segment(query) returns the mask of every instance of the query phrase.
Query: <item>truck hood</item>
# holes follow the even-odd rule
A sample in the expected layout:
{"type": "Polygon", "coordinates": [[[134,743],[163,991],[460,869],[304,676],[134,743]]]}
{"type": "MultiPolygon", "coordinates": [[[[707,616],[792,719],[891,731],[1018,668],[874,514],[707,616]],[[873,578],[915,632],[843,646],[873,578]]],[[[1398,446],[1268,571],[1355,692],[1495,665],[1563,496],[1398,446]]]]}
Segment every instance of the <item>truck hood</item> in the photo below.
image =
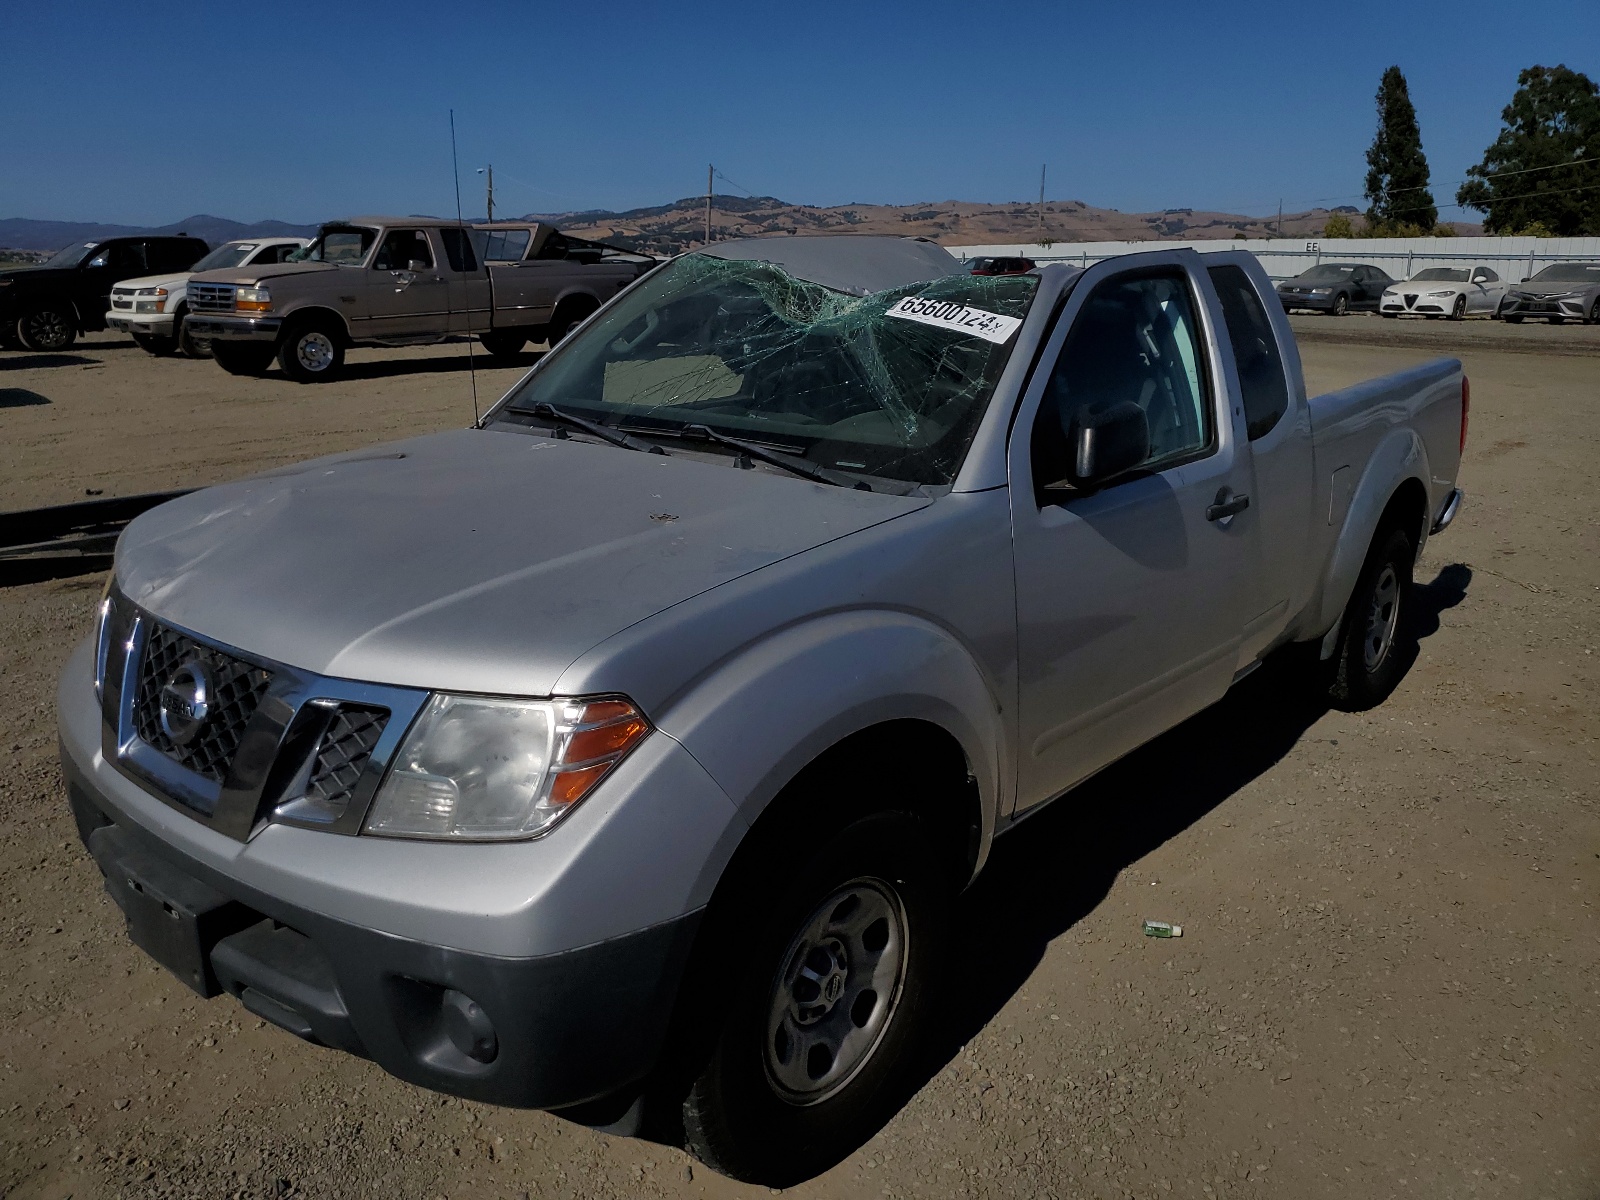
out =
{"type": "Polygon", "coordinates": [[[143,288],[166,287],[170,289],[185,284],[192,276],[193,272],[183,272],[120,280],[114,286],[114,290],[131,290],[143,288]]]}
{"type": "Polygon", "coordinates": [[[754,470],[514,432],[460,430],[321,460],[191,494],[146,513],[130,524],[117,546],[116,577],[125,595],[154,615],[214,641],[321,674],[378,683],[501,694],[548,695],[571,662],[609,636],[692,596],[792,555],[924,507],[929,499],[860,492],[754,470]]]}
{"type": "MultiPolygon", "coordinates": [[[[264,281],[289,275],[305,275],[341,270],[340,264],[313,262],[297,262],[293,263],[265,264],[252,267],[219,269],[192,275],[191,280],[197,282],[243,286],[252,286],[264,281]]],[[[352,267],[348,268],[359,273],[361,269],[352,267]]]]}

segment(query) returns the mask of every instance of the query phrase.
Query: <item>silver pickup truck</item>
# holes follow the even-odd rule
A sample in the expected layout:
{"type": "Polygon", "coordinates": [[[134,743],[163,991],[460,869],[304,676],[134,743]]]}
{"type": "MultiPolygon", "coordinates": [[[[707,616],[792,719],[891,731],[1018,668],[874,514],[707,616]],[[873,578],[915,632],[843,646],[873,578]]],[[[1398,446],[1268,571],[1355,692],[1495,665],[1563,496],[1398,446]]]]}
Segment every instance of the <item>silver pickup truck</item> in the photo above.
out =
{"type": "Polygon", "coordinates": [[[486,1102],[553,1109],[587,1123],[680,1140],[721,1172],[778,1185],[835,1162],[882,1120],[944,991],[951,899],[983,870],[994,839],[1104,766],[1207,706],[1280,646],[1345,709],[1380,703],[1404,672],[1408,591],[1419,550],[1455,516],[1469,393],[1458,362],[1445,360],[1308,400],[1295,341],[1268,278],[1249,254],[1158,251],[1011,276],[968,276],[944,250],[920,240],[847,236],[738,241],[680,257],[614,299],[531,371],[477,426],[319,460],[185,496],[137,518],[122,536],[96,629],[68,662],[58,690],[62,762],[77,823],[136,942],[203,996],[223,992],[299,1037],[370,1058],[406,1081],[486,1102]]]}
{"type": "Polygon", "coordinates": [[[514,357],[529,340],[554,342],[656,264],[653,258],[612,246],[569,237],[551,226],[532,223],[464,224],[431,218],[374,216],[323,225],[313,243],[282,264],[201,272],[189,281],[187,328],[194,337],[209,340],[217,364],[234,374],[262,374],[275,358],[286,375],[302,383],[335,379],[351,346],[401,346],[434,343],[453,336],[476,335],[493,356],[514,357]]]}

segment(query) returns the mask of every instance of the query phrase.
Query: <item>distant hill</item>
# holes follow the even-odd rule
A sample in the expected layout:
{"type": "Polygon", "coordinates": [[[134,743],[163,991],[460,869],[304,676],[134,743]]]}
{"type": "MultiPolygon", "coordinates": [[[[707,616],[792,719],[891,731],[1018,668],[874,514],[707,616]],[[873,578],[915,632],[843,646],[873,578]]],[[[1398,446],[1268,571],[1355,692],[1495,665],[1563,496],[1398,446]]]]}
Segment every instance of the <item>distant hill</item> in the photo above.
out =
{"type": "Polygon", "coordinates": [[[18,218],[0,219],[0,248],[53,251],[73,242],[102,240],[113,237],[146,234],[166,235],[184,233],[201,238],[214,247],[228,241],[248,237],[289,236],[308,236],[316,231],[316,225],[298,225],[272,220],[244,223],[210,215],[199,214],[168,225],[157,227],[128,226],[81,222],[42,221],[18,218]]]}
{"type": "MultiPolygon", "coordinates": [[[[902,206],[854,204],[825,207],[790,204],[774,197],[715,196],[712,215],[713,239],[805,233],[857,233],[923,236],[946,245],[1031,243],[1039,237],[1038,204],[944,201],[902,206]]],[[[1092,207],[1080,201],[1050,201],[1045,204],[1044,237],[1059,242],[1270,237],[1278,231],[1278,219],[1183,208],[1144,214],[1092,207]]],[[[700,245],[704,238],[705,197],[687,197],[671,203],[622,211],[590,210],[528,215],[523,218],[551,223],[574,234],[665,255],[700,245]]],[[[242,223],[203,214],[157,228],[16,219],[0,220],[0,247],[52,251],[71,242],[134,234],[187,232],[214,245],[241,237],[310,235],[316,226],[270,221],[242,223]]],[[[1281,235],[1298,238],[1318,235],[1331,212],[1356,213],[1345,207],[1283,214],[1281,235]]],[[[1457,222],[1454,227],[1463,235],[1481,232],[1481,226],[1457,222]]]]}

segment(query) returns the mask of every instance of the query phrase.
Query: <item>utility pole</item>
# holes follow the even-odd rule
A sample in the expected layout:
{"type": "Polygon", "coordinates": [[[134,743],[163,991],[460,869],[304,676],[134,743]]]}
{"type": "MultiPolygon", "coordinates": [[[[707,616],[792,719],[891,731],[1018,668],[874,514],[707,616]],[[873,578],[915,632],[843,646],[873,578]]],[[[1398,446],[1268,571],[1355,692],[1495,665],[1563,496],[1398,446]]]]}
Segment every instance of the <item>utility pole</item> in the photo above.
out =
{"type": "Polygon", "coordinates": [[[1044,243],[1044,212],[1045,180],[1047,164],[1042,164],[1039,200],[1039,220],[1038,245],[1042,247],[1044,243]]]}
{"type": "Polygon", "coordinates": [[[478,169],[477,173],[486,175],[486,184],[487,220],[492,223],[494,219],[494,192],[492,163],[485,168],[478,169]]]}
{"type": "Polygon", "coordinates": [[[705,244],[709,245],[711,241],[711,216],[714,170],[714,164],[708,164],[708,180],[706,197],[704,221],[705,227],[705,244]]]}
{"type": "Polygon", "coordinates": [[[1282,238],[1282,218],[1283,202],[1280,198],[1276,228],[1276,236],[1282,238]]]}

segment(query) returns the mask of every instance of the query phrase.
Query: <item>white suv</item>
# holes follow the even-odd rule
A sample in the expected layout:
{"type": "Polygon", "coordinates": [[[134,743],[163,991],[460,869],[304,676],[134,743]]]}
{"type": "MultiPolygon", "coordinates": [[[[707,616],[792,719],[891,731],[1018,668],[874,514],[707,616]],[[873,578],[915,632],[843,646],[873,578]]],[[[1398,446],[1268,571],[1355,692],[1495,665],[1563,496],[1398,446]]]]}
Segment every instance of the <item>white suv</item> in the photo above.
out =
{"type": "Polygon", "coordinates": [[[310,241],[304,238],[263,238],[227,242],[200,260],[188,272],[130,279],[117,283],[111,293],[111,307],[106,316],[106,327],[129,332],[140,347],[153,355],[167,355],[180,351],[193,358],[208,354],[207,342],[188,335],[184,319],[187,314],[186,287],[191,276],[202,271],[282,262],[310,241]]]}

